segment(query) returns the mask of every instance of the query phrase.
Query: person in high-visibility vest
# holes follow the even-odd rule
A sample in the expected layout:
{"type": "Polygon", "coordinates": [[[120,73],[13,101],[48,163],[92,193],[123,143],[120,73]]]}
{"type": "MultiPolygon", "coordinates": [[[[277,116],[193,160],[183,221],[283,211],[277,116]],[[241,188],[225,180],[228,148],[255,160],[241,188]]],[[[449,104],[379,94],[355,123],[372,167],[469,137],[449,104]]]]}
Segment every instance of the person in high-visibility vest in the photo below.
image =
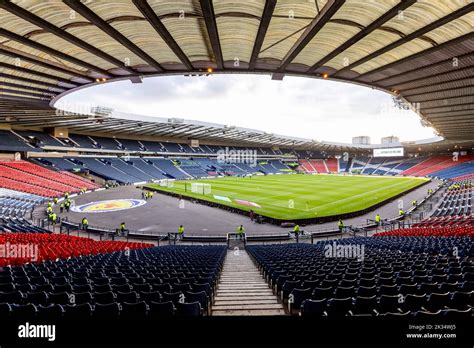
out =
{"type": "Polygon", "coordinates": [[[243,235],[245,234],[245,229],[242,224],[241,226],[240,224],[239,228],[238,226],[236,231],[240,239],[243,239],[243,235]]]}
{"type": "Polygon", "coordinates": [[[417,200],[413,200],[412,203],[413,206],[416,206],[417,204],[417,200]]]}
{"type": "Polygon", "coordinates": [[[381,217],[380,214],[376,214],[375,219],[376,225],[379,226],[381,221],[381,217]]]}
{"type": "Polygon", "coordinates": [[[150,191],[149,194],[149,198],[152,199],[153,197],[153,192],[150,191]]]}
{"type": "Polygon", "coordinates": [[[122,222],[119,227],[118,232],[119,235],[124,235],[126,227],[125,222],[122,222]]]}
{"type": "Polygon", "coordinates": [[[55,196],[53,200],[54,204],[57,204],[58,202],[58,198],[56,197],[55,196]]]}
{"type": "Polygon", "coordinates": [[[69,197],[69,192],[66,192],[65,194],[65,198],[68,199],[69,197]]]}
{"type": "Polygon", "coordinates": [[[52,207],[52,202],[50,201],[48,201],[48,206],[47,204],[48,208],[52,207]]]}
{"type": "Polygon", "coordinates": [[[47,211],[47,215],[48,214],[52,213],[53,210],[51,206],[48,206],[46,210],[47,211]]]}
{"type": "Polygon", "coordinates": [[[344,224],[342,220],[340,218],[337,224],[339,231],[342,233],[344,226],[344,224]]]}
{"type": "Polygon", "coordinates": [[[178,239],[180,239],[181,240],[184,236],[184,229],[183,225],[180,225],[178,228],[178,239]]]}
{"type": "Polygon", "coordinates": [[[297,224],[296,224],[293,229],[293,233],[296,235],[300,233],[300,226],[297,224]]]}
{"type": "Polygon", "coordinates": [[[87,230],[89,223],[87,218],[85,217],[84,217],[81,222],[82,226],[82,230],[88,231],[87,230]]]}
{"type": "Polygon", "coordinates": [[[60,206],[60,213],[62,214],[64,210],[64,203],[61,203],[60,206]]]}
{"type": "Polygon", "coordinates": [[[403,209],[399,209],[399,216],[403,216],[402,217],[406,214],[405,213],[403,209]]]}
{"type": "Polygon", "coordinates": [[[56,224],[57,216],[53,211],[50,216],[50,219],[54,225],[55,222],[56,224]]]}

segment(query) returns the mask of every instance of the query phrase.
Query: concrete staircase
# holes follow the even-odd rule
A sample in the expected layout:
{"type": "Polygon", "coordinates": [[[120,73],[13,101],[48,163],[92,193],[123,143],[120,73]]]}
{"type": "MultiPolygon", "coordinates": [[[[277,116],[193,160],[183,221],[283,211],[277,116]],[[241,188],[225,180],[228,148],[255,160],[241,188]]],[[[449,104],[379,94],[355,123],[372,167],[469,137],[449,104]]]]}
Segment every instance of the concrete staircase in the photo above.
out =
{"type": "Polygon", "coordinates": [[[283,305],[278,300],[263,278],[255,265],[245,250],[236,250],[228,251],[217,289],[217,292],[212,310],[212,315],[217,316],[230,315],[251,316],[249,315],[262,316],[286,315],[283,305]]]}

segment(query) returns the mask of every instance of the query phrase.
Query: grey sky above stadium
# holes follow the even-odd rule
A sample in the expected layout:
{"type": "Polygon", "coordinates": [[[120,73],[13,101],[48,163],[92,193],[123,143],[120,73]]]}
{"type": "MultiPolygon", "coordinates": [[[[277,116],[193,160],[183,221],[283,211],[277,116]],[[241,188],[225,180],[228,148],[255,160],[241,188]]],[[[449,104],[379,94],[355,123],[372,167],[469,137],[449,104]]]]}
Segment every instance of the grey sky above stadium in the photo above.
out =
{"type": "Polygon", "coordinates": [[[110,107],[117,111],[160,117],[174,117],[251,128],[284,135],[331,141],[350,142],[353,136],[366,135],[371,137],[373,143],[379,143],[381,136],[398,135],[402,141],[429,138],[434,134],[431,128],[421,127],[419,116],[415,112],[396,109],[389,94],[365,87],[338,82],[317,80],[294,77],[287,77],[282,81],[272,81],[269,76],[243,75],[220,75],[216,74],[206,77],[191,77],[177,76],[146,79],[142,84],[132,84],[128,81],[124,81],[101,85],[74,92],[60,100],[56,106],[78,111],[85,110],[97,105],[110,107]]]}

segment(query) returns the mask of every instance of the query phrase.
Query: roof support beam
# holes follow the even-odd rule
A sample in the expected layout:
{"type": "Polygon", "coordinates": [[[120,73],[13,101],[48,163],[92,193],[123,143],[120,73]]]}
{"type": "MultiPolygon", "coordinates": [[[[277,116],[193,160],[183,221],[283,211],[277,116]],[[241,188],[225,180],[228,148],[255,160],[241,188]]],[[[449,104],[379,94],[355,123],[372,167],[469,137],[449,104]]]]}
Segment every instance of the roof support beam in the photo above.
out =
{"type": "Polygon", "coordinates": [[[452,13],[419,29],[404,37],[386,46],[351,64],[339,70],[331,76],[333,77],[339,74],[344,71],[353,69],[353,68],[373,59],[387,52],[404,44],[425,34],[470,12],[474,9],[474,4],[471,3],[452,13]]]}
{"type": "Polygon", "coordinates": [[[47,89],[43,89],[35,87],[27,86],[13,83],[0,81],[0,86],[10,87],[17,88],[25,89],[31,91],[46,94],[52,95],[55,96],[59,94],[52,91],[47,89]]]}
{"type": "Polygon", "coordinates": [[[15,70],[45,78],[57,81],[76,87],[80,86],[79,85],[75,83],[65,79],[60,78],[56,76],[33,70],[13,65],[6,63],[0,62],[0,67],[3,67],[8,69],[15,70]]]}
{"type": "Polygon", "coordinates": [[[1,88],[0,86],[0,92],[2,92],[16,94],[27,96],[36,97],[40,98],[51,99],[52,96],[42,94],[42,93],[29,92],[23,91],[14,90],[6,88],[1,88]]]}
{"type": "Polygon", "coordinates": [[[292,62],[321,29],[341,7],[344,4],[345,0],[329,0],[326,4],[317,15],[306,28],[302,35],[298,39],[291,49],[287,53],[283,59],[278,70],[281,72],[285,70],[288,65],[292,62]]]}
{"type": "Polygon", "coordinates": [[[430,112],[429,115],[429,119],[438,118],[440,117],[436,116],[440,114],[444,115],[441,117],[447,117],[452,114],[454,115],[458,115],[457,113],[459,113],[459,115],[469,114],[474,114],[474,108],[470,108],[470,109],[459,110],[450,112],[448,111],[434,112],[430,112]]]}
{"type": "Polygon", "coordinates": [[[259,27],[256,38],[254,44],[251,56],[249,63],[249,69],[252,70],[255,68],[256,62],[263,43],[274,11],[277,1],[278,0],[266,0],[263,12],[261,18],[259,27]]]}
{"type": "MultiPolygon", "coordinates": [[[[411,75],[415,75],[423,70],[437,68],[445,64],[450,64],[451,70],[453,67],[453,58],[450,58],[431,64],[423,66],[423,67],[410,70],[378,80],[374,80],[373,82],[379,85],[383,85],[387,81],[401,77],[406,77],[411,75]]],[[[457,71],[461,71],[472,68],[470,65],[466,67],[439,73],[437,74],[429,74],[429,71],[427,76],[420,77],[413,79],[409,80],[405,80],[399,83],[392,83],[386,87],[415,82],[425,79],[433,77],[438,77],[451,74],[453,72],[457,71]]],[[[458,59],[459,65],[462,65],[464,59],[467,58],[473,57],[474,53],[470,52],[456,57],[458,59]]]]}
{"type": "Polygon", "coordinates": [[[174,53],[178,57],[188,70],[193,70],[193,66],[192,64],[184,52],[172,36],[153,10],[151,6],[146,1],[142,0],[131,0],[137,8],[143,15],[147,19],[150,24],[165,42],[174,53]]]}
{"type": "Polygon", "coordinates": [[[424,112],[430,113],[426,110],[440,109],[438,108],[446,108],[458,106],[471,105],[472,105],[472,101],[467,101],[469,102],[453,104],[446,105],[434,106],[435,107],[422,108],[419,110],[423,113],[424,112]]]}
{"type": "Polygon", "coordinates": [[[85,5],[82,2],[74,0],[63,0],[64,3],[84,17],[97,27],[103,31],[111,37],[117,41],[129,50],[142,59],[155,69],[160,72],[164,70],[159,63],[155,60],[126,37],[91,10],[85,5]]]}
{"type": "MultiPolygon", "coordinates": [[[[431,102],[442,101],[444,102],[448,100],[455,99],[472,97],[471,103],[472,102],[474,101],[474,94],[468,94],[466,95],[455,96],[438,98],[423,100],[417,100],[413,102],[416,103],[426,103],[431,102]]],[[[432,94],[430,93],[426,94],[428,95],[432,94]]],[[[445,105],[448,106],[452,106],[450,105],[445,105]]]]}
{"type": "MultiPolygon", "coordinates": [[[[423,88],[432,87],[441,87],[451,83],[468,82],[467,86],[462,86],[454,88],[442,88],[429,91],[428,93],[431,93],[447,91],[463,87],[471,86],[474,84],[468,81],[474,79],[474,77],[461,77],[463,78],[449,80],[436,83],[430,83],[413,87],[408,89],[404,89],[400,90],[404,97],[407,97],[422,94],[424,93],[411,93],[410,95],[410,91],[415,91],[423,88]]],[[[470,69],[474,69],[474,66],[473,68],[469,67],[470,69]]],[[[431,77],[427,77],[428,80],[431,77]]],[[[428,92],[423,92],[426,93],[428,92]]]]}
{"type": "Polygon", "coordinates": [[[30,79],[25,77],[8,74],[4,73],[0,73],[0,77],[6,78],[7,79],[16,80],[28,83],[35,84],[52,88],[59,89],[65,91],[66,89],[67,88],[63,87],[50,83],[45,82],[38,80],[30,79]]]}
{"type": "Polygon", "coordinates": [[[213,51],[214,59],[219,70],[223,70],[224,68],[223,57],[219,38],[217,25],[212,0],[200,0],[200,4],[208,35],[211,45],[213,51]]]}
{"type": "Polygon", "coordinates": [[[386,22],[394,17],[399,14],[399,12],[404,10],[416,2],[416,0],[403,0],[398,4],[378,18],[373,22],[334,50],[314,64],[307,72],[313,72],[338,55],[377,29],[381,26],[386,22]]]}
{"type": "Polygon", "coordinates": [[[112,75],[107,71],[93,65],[54,49],[24,37],[17,34],[4,29],[0,27],[0,36],[5,37],[29,47],[34,48],[41,51],[57,57],[64,60],[69,62],[96,72],[106,77],[111,77],[112,75]]]}
{"type": "MultiPolygon", "coordinates": [[[[464,86],[447,88],[433,91],[419,93],[409,94],[401,93],[404,98],[412,97],[416,97],[424,95],[431,95],[435,93],[444,92],[457,91],[465,89],[468,89],[468,94],[463,94],[465,95],[469,95],[474,94],[474,88],[472,82],[470,85],[464,86]]],[[[474,78],[466,78],[462,80],[471,80],[474,78]]],[[[460,96],[462,95],[457,95],[460,96]]]]}
{"type": "Polygon", "coordinates": [[[83,49],[96,56],[101,58],[118,67],[127,71],[132,74],[136,74],[135,70],[128,66],[123,62],[102,51],[62,29],[55,26],[40,17],[37,16],[17,5],[9,1],[0,1],[0,8],[1,8],[33,24],[40,27],[44,30],[57,36],[83,49]]]}
{"type": "Polygon", "coordinates": [[[379,72],[410,61],[430,54],[440,50],[449,48],[452,46],[474,38],[474,34],[472,32],[456,38],[438,45],[411,55],[401,59],[388,64],[384,65],[372,70],[362,74],[356,77],[356,80],[358,80],[379,72]]]}
{"type": "Polygon", "coordinates": [[[48,63],[44,61],[35,59],[20,53],[20,52],[8,50],[7,48],[2,46],[0,49],[0,54],[14,58],[18,58],[27,62],[55,71],[65,74],[83,79],[89,82],[93,82],[93,79],[88,76],[78,72],[64,68],[48,63]]]}

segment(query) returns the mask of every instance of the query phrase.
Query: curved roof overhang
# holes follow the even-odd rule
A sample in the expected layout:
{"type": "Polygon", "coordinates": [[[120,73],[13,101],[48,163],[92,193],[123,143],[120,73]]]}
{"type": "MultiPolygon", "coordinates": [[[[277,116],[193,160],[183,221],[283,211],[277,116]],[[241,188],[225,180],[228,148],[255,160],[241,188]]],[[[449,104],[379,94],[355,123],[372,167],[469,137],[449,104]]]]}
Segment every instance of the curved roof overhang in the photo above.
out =
{"type": "Polygon", "coordinates": [[[386,0],[382,1],[347,0],[320,0],[303,2],[299,0],[254,0],[250,1],[216,0],[140,0],[109,2],[76,1],[2,0],[0,4],[0,99],[50,104],[67,93],[96,84],[126,79],[138,84],[143,77],[182,74],[187,75],[212,73],[255,73],[272,74],[272,79],[281,79],[286,75],[323,78],[359,84],[383,90],[403,100],[443,137],[452,141],[474,139],[474,5],[471,0],[445,1],[386,0]]]}

